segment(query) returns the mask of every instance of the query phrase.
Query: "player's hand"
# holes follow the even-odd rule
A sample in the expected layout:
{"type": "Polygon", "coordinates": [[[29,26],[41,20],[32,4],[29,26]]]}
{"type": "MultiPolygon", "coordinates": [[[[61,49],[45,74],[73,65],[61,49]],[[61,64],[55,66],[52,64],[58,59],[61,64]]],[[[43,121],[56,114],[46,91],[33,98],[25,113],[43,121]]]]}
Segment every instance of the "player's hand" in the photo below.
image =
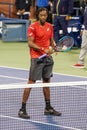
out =
{"type": "Polygon", "coordinates": [[[48,54],[53,54],[54,52],[53,48],[51,47],[48,48],[50,49],[45,49],[44,52],[48,54]]]}

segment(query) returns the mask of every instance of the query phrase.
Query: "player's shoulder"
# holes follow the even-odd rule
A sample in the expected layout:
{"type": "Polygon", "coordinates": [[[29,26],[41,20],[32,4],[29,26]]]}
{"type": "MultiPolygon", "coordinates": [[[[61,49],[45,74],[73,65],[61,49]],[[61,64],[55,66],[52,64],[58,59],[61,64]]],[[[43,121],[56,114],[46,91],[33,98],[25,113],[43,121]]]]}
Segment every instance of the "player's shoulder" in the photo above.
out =
{"type": "Polygon", "coordinates": [[[32,23],[31,23],[29,27],[31,29],[35,29],[35,27],[36,27],[38,23],[36,22],[32,23]]]}

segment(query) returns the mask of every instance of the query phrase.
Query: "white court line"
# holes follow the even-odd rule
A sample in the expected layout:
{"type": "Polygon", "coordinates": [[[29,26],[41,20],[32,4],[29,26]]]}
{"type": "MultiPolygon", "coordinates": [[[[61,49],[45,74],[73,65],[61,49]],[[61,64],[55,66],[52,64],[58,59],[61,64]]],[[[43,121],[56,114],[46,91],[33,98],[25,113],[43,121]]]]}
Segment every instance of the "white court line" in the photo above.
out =
{"type": "MultiPolygon", "coordinates": [[[[26,82],[17,82],[15,83],[10,83],[6,85],[15,85],[26,84],[26,82]]],[[[4,83],[3,85],[5,85],[4,83]]],[[[1,86],[1,85],[0,84],[0,86],[1,86]]]]}
{"type": "Polygon", "coordinates": [[[10,76],[0,75],[0,77],[4,78],[8,78],[21,80],[26,80],[28,79],[22,78],[21,78],[10,76]]]}
{"type": "Polygon", "coordinates": [[[87,77],[84,76],[72,75],[60,73],[53,73],[56,74],[67,76],[75,77],[82,78],[86,78],[87,80],[87,77]]]}
{"type": "MultiPolygon", "coordinates": [[[[85,76],[72,75],[68,74],[58,73],[54,72],[52,73],[57,74],[67,76],[72,76],[82,78],[86,78],[87,80],[87,77],[85,76]]],[[[1,67],[6,68],[17,69],[21,70],[25,70],[29,71],[29,69],[19,68],[6,66],[0,66],[1,67]]]]}
{"type": "Polygon", "coordinates": [[[0,66],[0,67],[7,68],[15,69],[22,70],[29,70],[24,68],[19,68],[6,66],[0,66]]]}
{"type": "Polygon", "coordinates": [[[0,117],[5,118],[9,118],[10,119],[22,121],[34,123],[45,125],[53,126],[56,127],[65,128],[71,130],[81,130],[81,129],[69,127],[65,126],[59,125],[49,123],[39,122],[41,121],[36,121],[29,119],[25,119],[14,117],[2,115],[0,115],[0,117]]]}

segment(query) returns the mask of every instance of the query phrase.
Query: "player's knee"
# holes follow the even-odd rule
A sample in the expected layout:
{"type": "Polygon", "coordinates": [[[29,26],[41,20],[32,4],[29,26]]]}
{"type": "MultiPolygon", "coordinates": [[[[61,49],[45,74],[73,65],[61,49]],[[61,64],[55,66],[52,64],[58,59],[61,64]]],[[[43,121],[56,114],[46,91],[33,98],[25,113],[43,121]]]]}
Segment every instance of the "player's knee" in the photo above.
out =
{"type": "Polygon", "coordinates": [[[50,78],[43,78],[43,82],[45,82],[49,83],[50,82],[50,78]]]}

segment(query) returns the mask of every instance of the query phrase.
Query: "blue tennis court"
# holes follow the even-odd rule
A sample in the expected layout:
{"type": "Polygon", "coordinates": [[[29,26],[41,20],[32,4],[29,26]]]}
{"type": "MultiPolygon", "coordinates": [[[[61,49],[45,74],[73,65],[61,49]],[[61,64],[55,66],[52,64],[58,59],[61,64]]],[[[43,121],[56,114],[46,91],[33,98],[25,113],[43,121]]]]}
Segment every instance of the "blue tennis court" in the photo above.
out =
{"type": "MultiPolygon", "coordinates": [[[[23,92],[23,88],[21,89],[18,88],[14,89],[0,89],[0,129],[3,130],[87,130],[87,83],[86,86],[69,86],[55,87],[51,87],[51,102],[55,109],[61,112],[62,114],[63,115],[58,117],[54,116],[48,116],[44,115],[44,110],[45,106],[44,99],[41,87],[32,89],[31,94],[27,103],[27,111],[30,115],[30,120],[18,118],[18,112],[21,105],[22,98],[23,92]]],[[[7,86],[16,84],[18,85],[26,83],[28,78],[28,74],[29,74],[28,70],[17,68],[13,68],[2,66],[0,68],[0,86],[4,85],[8,85],[7,86]]],[[[52,78],[51,82],[74,82],[87,81],[87,78],[85,77],[69,75],[54,73],[52,78]]]]}

